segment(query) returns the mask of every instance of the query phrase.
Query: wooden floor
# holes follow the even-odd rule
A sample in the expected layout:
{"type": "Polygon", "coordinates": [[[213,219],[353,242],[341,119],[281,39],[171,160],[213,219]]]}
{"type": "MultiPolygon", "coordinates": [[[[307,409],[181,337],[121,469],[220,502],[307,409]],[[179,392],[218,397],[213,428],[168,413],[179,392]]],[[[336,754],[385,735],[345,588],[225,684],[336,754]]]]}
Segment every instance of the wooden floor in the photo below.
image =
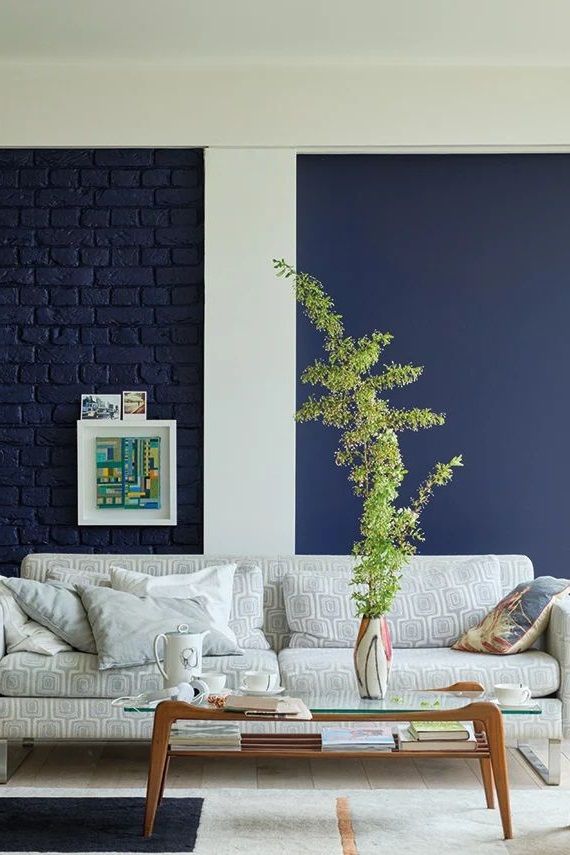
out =
{"type": "MultiPolygon", "coordinates": [[[[387,761],[381,759],[351,760],[280,760],[243,758],[194,760],[190,758],[172,758],[167,785],[171,787],[238,788],[334,789],[421,788],[481,788],[479,764],[471,761],[442,759],[387,761]]],[[[146,771],[149,746],[144,743],[45,743],[36,745],[10,779],[10,786],[39,787],[143,787],[146,783],[146,771]]],[[[533,789],[546,786],[519,754],[511,748],[508,753],[511,788],[533,789]]],[[[570,790],[570,742],[564,742],[563,747],[561,786],[570,790]]],[[[532,745],[541,756],[544,752],[545,744],[532,745]]]]}

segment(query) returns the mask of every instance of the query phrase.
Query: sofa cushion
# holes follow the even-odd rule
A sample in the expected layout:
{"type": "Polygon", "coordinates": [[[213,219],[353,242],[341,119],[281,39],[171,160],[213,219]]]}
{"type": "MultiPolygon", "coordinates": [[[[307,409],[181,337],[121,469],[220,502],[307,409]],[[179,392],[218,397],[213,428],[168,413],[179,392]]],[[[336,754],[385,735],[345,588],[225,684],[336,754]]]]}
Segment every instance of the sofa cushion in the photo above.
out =
{"type": "MultiPolygon", "coordinates": [[[[402,569],[400,587],[388,616],[394,648],[449,647],[464,632],[475,625],[499,602],[502,593],[500,565],[495,555],[483,556],[459,557],[454,561],[437,557],[424,557],[422,562],[413,562],[402,569]]],[[[288,623],[292,632],[289,647],[354,647],[359,622],[351,596],[350,573],[305,572],[286,574],[283,579],[283,591],[288,623]]]]}
{"type": "Polygon", "coordinates": [[[294,648],[321,647],[354,647],[358,629],[359,622],[351,596],[350,577],[346,574],[341,575],[318,572],[287,573],[283,579],[283,593],[288,626],[291,631],[289,646],[294,648]]]}
{"type": "MultiPolygon", "coordinates": [[[[134,695],[163,688],[163,679],[155,665],[149,664],[141,667],[98,671],[97,656],[73,651],[49,657],[33,653],[12,653],[0,659],[0,695],[15,697],[110,698],[134,695]]],[[[241,674],[248,670],[262,670],[278,672],[277,655],[271,650],[244,650],[241,657],[229,656],[203,657],[203,670],[228,674],[228,688],[239,688],[241,674]]]]}
{"type": "Polygon", "coordinates": [[[229,625],[236,635],[240,646],[250,649],[268,650],[270,646],[262,629],[264,620],[264,581],[262,571],[256,562],[244,560],[239,562],[234,578],[233,601],[229,625]]]}
{"type": "Polygon", "coordinates": [[[394,643],[398,648],[447,648],[465,631],[479,622],[489,610],[497,604],[502,596],[500,563],[494,554],[468,557],[457,557],[456,561],[443,560],[437,556],[425,556],[423,561],[410,564],[402,570],[400,587],[388,616],[394,643]]]}
{"type": "MultiPolygon", "coordinates": [[[[110,574],[110,566],[119,564],[124,567],[157,576],[175,573],[189,573],[213,564],[237,562],[236,580],[254,566],[262,571],[262,580],[259,590],[254,595],[259,605],[259,622],[254,630],[256,637],[249,642],[240,634],[241,610],[235,601],[230,623],[242,647],[280,650],[287,644],[290,635],[285,612],[281,579],[288,573],[317,571],[324,575],[332,573],[345,574],[349,579],[355,560],[351,555],[283,555],[241,556],[222,554],[205,555],[153,554],[136,555],[131,554],[31,553],[23,559],[20,572],[22,577],[42,581],[51,567],[65,568],[72,572],[110,574]]],[[[534,577],[532,562],[528,557],[519,555],[497,555],[501,576],[501,597],[518,584],[534,577]]],[[[410,569],[416,570],[433,561],[433,556],[420,555],[410,558],[410,569]]],[[[440,566],[454,566],[467,556],[438,556],[440,566]]],[[[249,599],[251,588],[235,581],[234,600],[243,592],[249,599]]]]}
{"type": "MultiPolygon", "coordinates": [[[[42,555],[37,553],[26,556],[21,565],[21,577],[43,582],[50,570],[67,571],[66,582],[73,584],[73,576],[96,576],[98,582],[106,582],[105,576],[110,580],[111,566],[119,566],[155,577],[176,574],[189,574],[213,565],[238,563],[234,578],[233,597],[229,625],[235,634],[241,647],[251,649],[271,649],[262,628],[264,624],[264,578],[258,559],[238,558],[227,556],[162,555],[112,555],[50,554],[42,555]]],[[[277,624],[282,627],[277,615],[277,624]]]]}
{"type": "MultiPolygon", "coordinates": [[[[481,654],[466,653],[445,648],[426,648],[410,650],[397,650],[394,655],[388,689],[396,692],[441,688],[461,680],[477,681],[490,691],[495,684],[503,682],[518,682],[528,685],[534,697],[542,697],[557,691],[560,681],[560,669],[557,660],[545,652],[533,650],[518,654],[498,657],[481,654]]],[[[288,649],[279,652],[279,665],[283,685],[290,691],[312,692],[325,694],[347,691],[357,691],[351,650],[345,648],[333,649],[288,649]]]]}
{"type": "MultiPolygon", "coordinates": [[[[133,564],[144,569],[139,574],[151,580],[155,579],[174,578],[178,575],[183,579],[194,573],[200,574],[211,567],[211,563],[205,564],[191,555],[186,563],[182,557],[168,557],[165,566],[155,567],[148,556],[141,556],[140,561],[135,561],[132,556],[105,556],[106,563],[101,565],[97,561],[97,557],[91,556],[93,562],[76,561],[77,566],[60,566],[57,558],[55,566],[50,565],[46,571],[45,578],[64,582],[72,586],[79,584],[92,584],[110,587],[112,569],[120,564],[127,566],[133,564]],[[177,571],[166,575],[153,572],[146,566],[150,560],[154,572],[156,569],[177,571]]],[[[256,562],[245,559],[239,562],[233,576],[233,590],[229,626],[234,633],[240,646],[244,648],[265,650],[271,648],[263,631],[264,613],[264,581],[261,569],[256,562]]],[[[224,561],[224,567],[236,567],[235,562],[224,561]]]]}
{"type": "Polygon", "coordinates": [[[68,568],[50,567],[47,572],[45,581],[62,583],[69,587],[74,588],[79,585],[92,585],[106,587],[111,587],[111,579],[110,574],[90,572],[81,573],[68,568]]]}

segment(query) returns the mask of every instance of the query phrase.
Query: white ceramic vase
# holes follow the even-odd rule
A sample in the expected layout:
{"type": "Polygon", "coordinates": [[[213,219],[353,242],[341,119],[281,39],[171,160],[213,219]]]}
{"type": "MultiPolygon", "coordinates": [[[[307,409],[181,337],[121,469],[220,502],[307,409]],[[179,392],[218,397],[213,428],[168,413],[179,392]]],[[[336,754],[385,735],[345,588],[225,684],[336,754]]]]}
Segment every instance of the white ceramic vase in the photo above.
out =
{"type": "Polygon", "coordinates": [[[354,664],[360,697],[367,699],[384,699],[387,690],[392,658],[392,649],[389,629],[386,618],[382,616],[373,618],[366,617],[362,618],[354,650],[354,664]]]}

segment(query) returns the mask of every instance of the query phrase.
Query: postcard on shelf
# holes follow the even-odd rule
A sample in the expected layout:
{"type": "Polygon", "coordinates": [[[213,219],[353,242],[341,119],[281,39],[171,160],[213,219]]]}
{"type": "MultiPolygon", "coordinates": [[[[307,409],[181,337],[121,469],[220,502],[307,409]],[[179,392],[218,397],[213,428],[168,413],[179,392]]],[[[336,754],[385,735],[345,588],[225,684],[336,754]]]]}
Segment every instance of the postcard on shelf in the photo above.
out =
{"type": "Polygon", "coordinates": [[[123,420],[136,421],[146,420],[147,416],[147,395],[146,391],[123,391],[122,395],[123,413],[123,420]]]}
{"type": "Polygon", "coordinates": [[[120,420],[121,416],[121,396],[118,394],[83,394],[81,397],[81,420],[120,420]]]}

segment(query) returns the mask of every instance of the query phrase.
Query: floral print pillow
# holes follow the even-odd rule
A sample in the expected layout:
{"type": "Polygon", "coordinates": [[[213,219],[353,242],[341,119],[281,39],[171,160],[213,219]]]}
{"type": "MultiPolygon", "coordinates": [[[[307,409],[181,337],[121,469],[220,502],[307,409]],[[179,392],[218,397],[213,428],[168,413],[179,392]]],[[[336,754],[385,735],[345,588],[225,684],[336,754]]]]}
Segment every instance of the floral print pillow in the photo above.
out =
{"type": "Polygon", "coordinates": [[[570,593],[570,580],[544,576],[520,584],[504,597],[480,623],[468,630],[453,644],[452,649],[464,651],[503,655],[522,652],[530,648],[547,626],[552,606],[556,599],[566,596],[570,593]]]}

